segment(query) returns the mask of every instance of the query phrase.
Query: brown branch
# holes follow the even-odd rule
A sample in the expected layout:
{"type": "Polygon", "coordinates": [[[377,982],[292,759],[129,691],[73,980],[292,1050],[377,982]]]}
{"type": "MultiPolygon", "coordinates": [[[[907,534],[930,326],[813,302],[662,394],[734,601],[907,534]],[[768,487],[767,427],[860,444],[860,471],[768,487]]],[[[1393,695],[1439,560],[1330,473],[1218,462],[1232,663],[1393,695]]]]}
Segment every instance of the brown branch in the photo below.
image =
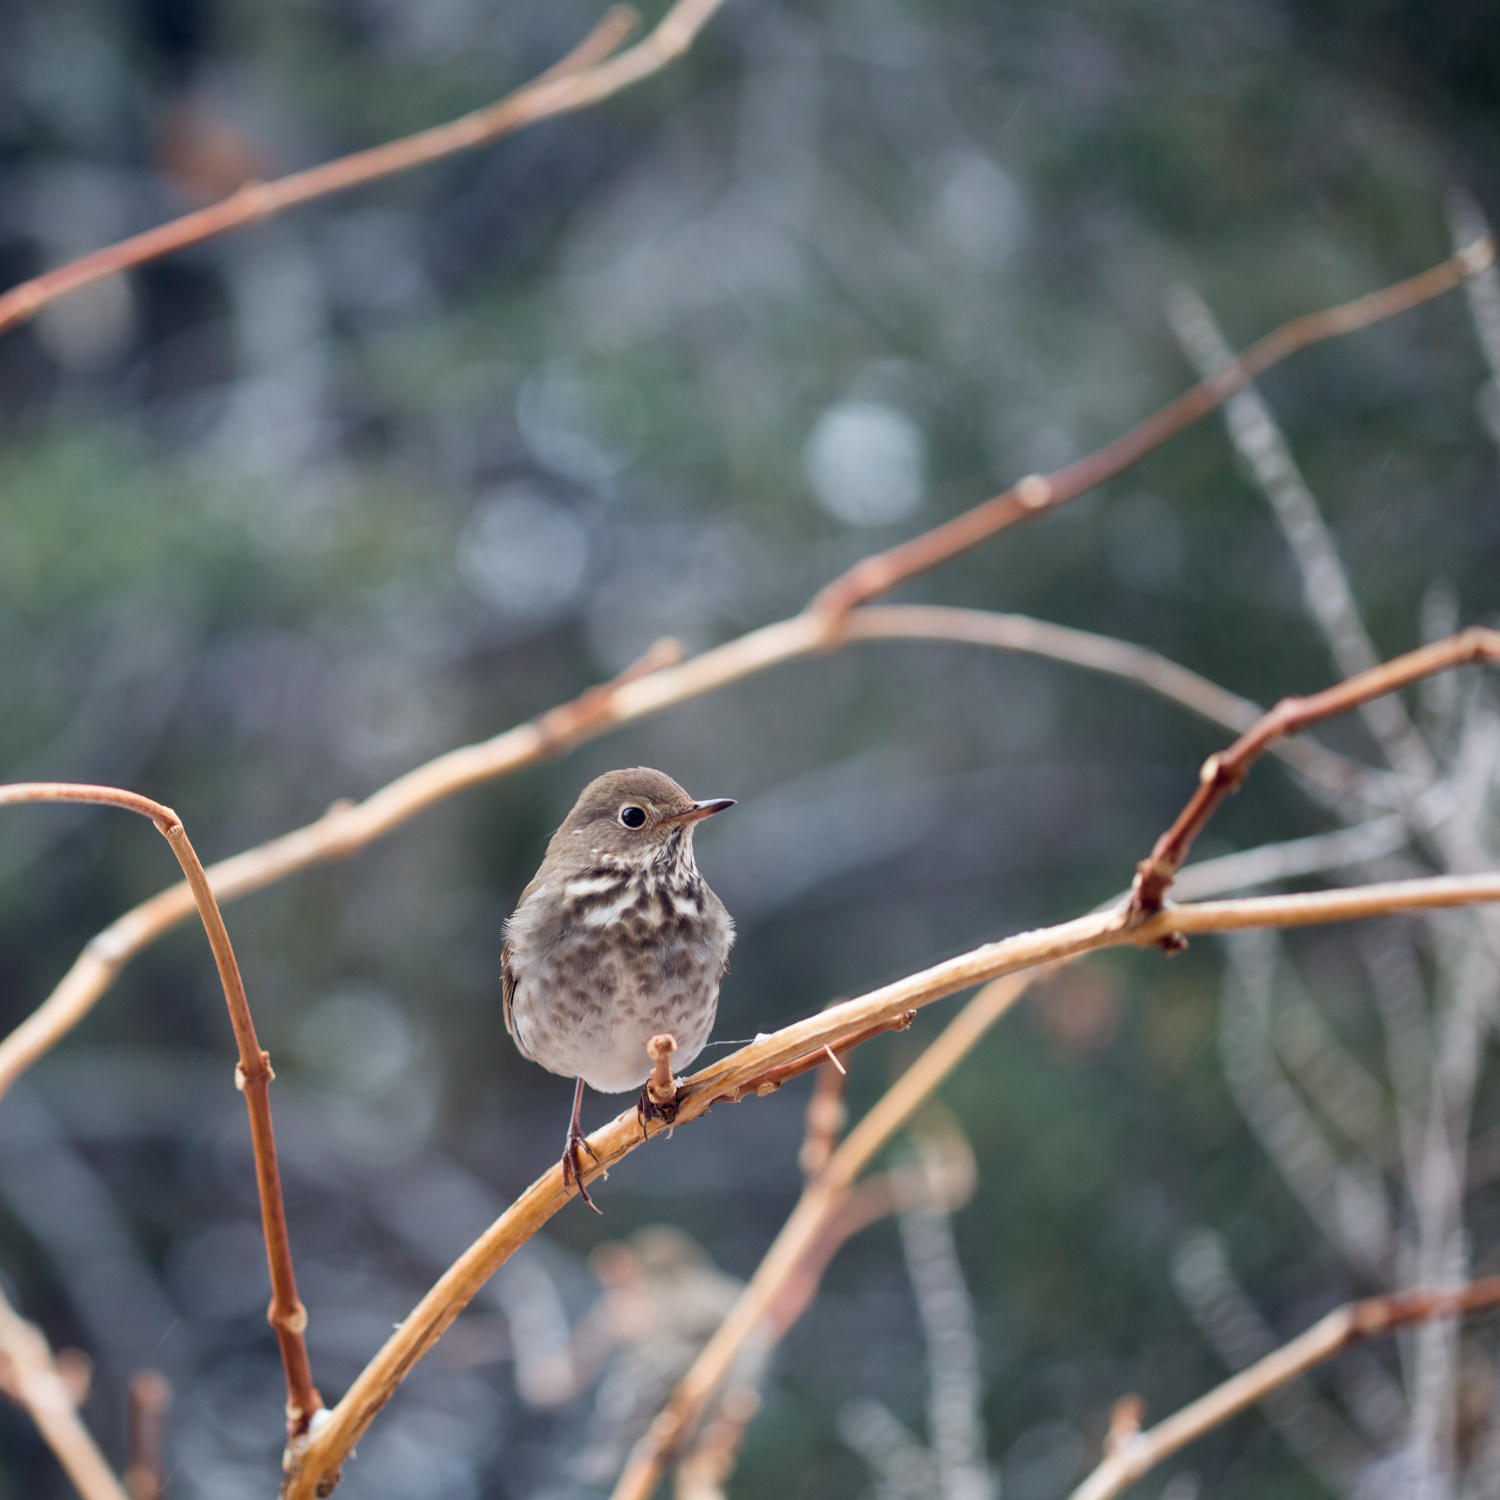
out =
{"type": "Polygon", "coordinates": [[[723,0],[678,0],[653,31],[633,48],[610,57],[638,22],[630,6],[612,6],[595,29],[578,47],[535,79],[496,102],[443,125],[265,183],[249,182],[220,202],[94,252],[20,284],[0,296],[0,334],[30,319],[44,306],[97,281],[265,219],[292,207],[421,166],[463,151],[480,148],[539,120],[585,108],[655,73],[684,53],[723,0]]]}
{"type": "Polygon", "coordinates": [[[23,783],[0,786],[0,806],[58,802],[112,805],[149,817],[167,841],[179,863],[209,939],[223,987],[240,1059],[235,1075],[236,1086],[246,1094],[272,1294],[267,1317],[277,1337],[287,1383],[288,1439],[300,1435],[323,1403],[312,1382],[305,1340],[306,1312],[297,1295],[269,1101],[269,1083],[273,1077],[269,1057],[259,1045],[239,969],[211,884],[176,812],[140,794],[109,787],[60,783],[23,783]]]}
{"type": "MultiPolygon", "coordinates": [[[[988,944],[762,1037],[679,1084],[677,1126],[705,1115],[714,1103],[760,1092],[763,1080],[813,1066],[824,1047],[844,1048],[853,1038],[975,984],[1109,947],[1158,945],[1169,933],[1315,924],[1500,901],[1500,874],[1404,881],[1363,888],[1170,907],[1155,917],[1134,924],[1121,907],[988,944]]],[[[292,1446],[282,1497],[292,1500],[331,1493],[344,1458],[397,1387],[499,1266],[560,1210],[576,1192],[557,1167],[542,1176],[449,1268],[376,1354],[315,1432],[292,1446]]],[[[919,1105],[930,1069],[941,1079],[953,1048],[961,1056],[988,1024],[975,1001],[899,1081],[908,1087],[893,1089],[861,1120],[799,1204],[741,1300],[748,1312],[732,1314],[704,1352],[715,1351],[690,1395],[712,1394],[728,1365],[719,1352],[742,1341],[763,1315],[763,1288],[777,1285],[823,1218],[818,1196],[834,1183],[851,1180],[919,1105]]],[[[583,1179],[594,1180],[644,1143],[634,1107],[589,1137],[590,1162],[583,1179]]],[[[1001,1010],[1015,998],[1007,986],[988,990],[1001,1010]]]]}
{"type": "Polygon", "coordinates": [[[1488,268],[1494,261],[1494,245],[1487,236],[1431,269],[1359,299],[1292,320],[1260,339],[1239,356],[1106,446],[1049,475],[1028,475],[999,495],[893,549],[867,557],[822,589],[808,606],[810,612],[829,620],[952,558],[1005,529],[1040,516],[1115,477],[1188,428],[1281,359],[1315,343],[1373,325],[1449,291],[1488,268]]]}
{"type": "Polygon", "coordinates": [[[673,1391],[665,1407],[635,1447],[610,1500],[648,1500],[720,1387],[745,1341],[773,1317],[783,1332],[811,1298],[820,1266],[838,1248],[830,1230],[852,1208],[855,1220],[841,1227],[850,1234],[895,1205],[878,1198],[852,1203],[851,1186],[874,1157],[953,1071],[994,1023],[1012,1007],[1038,975],[1022,973],[999,978],[984,986],[871,1109],[808,1185],[735,1305],[673,1391]]]}
{"type": "Polygon", "coordinates": [[[759,1410],[761,1403],[759,1393],[745,1385],[726,1392],[713,1419],[678,1469],[674,1500],[723,1500],[725,1484],[733,1468],[747,1428],[759,1410]]]}
{"type": "MultiPolygon", "coordinates": [[[[822,624],[805,615],[759,629],[683,663],[675,662],[676,642],[662,641],[612,683],[590,688],[576,700],[488,740],[446,752],[396,779],[359,804],[337,803],[319,820],[209,867],[209,881],[220,903],[237,899],[312,866],[348,857],[444,799],[562,752],[569,747],[779,665],[851,641],[910,639],[948,640],[1032,654],[1130,680],[1236,732],[1257,721],[1261,709],[1144,647],[1015,616],[952,608],[888,606],[855,611],[841,621],[831,642],[822,624]]],[[[190,887],[179,883],[141,904],[96,934],[44,1003],[0,1043],[0,1094],[83,1018],[135,956],[191,916],[195,908],[190,887]]],[[[1368,787],[1370,773],[1310,743],[1291,741],[1275,743],[1270,751],[1334,796],[1368,787]]]]}
{"type": "Polygon", "coordinates": [[[1389,1334],[1402,1327],[1434,1319],[1467,1316],[1500,1306],[1500,1276],[1453,1289],[1419,1289],[1347,1304],[1331,1312],[1301,1336],[1252,1365],[1164,1421],[1141,1433],[1126,1438],[1073,1493],[1069,1500],[1110,1500],[1170,1455],[1357,1342],[1389,1334]]]}
{"type": "Polygon", "coordinates": [[[1438,672],[1477,662],[1500,662],[1500,632],[1475,626],[1455,636],[1406,654],[1309,697],[1284,699],[1225,751],[1210,756],[1203,765],[1198,788],[1170,828],[1158,839],[1149,856],[1138,865],[1129,909],[1134,917],[1145,918],[1160,911],[1166,894],[1193,843],[1220,804],[1242,784],[1251,766],[1272,744],[1311,725],[1335,717],[1438,672]]]}
{"type": "Polygon", "coordinates": [[[27,1411],[82,1500],[130,1500],[79,1417],[74,1396],[58,1367],[46,1338],[36,1326],[22,1319],[0,1292],[0,1388],[27,1411]]]}

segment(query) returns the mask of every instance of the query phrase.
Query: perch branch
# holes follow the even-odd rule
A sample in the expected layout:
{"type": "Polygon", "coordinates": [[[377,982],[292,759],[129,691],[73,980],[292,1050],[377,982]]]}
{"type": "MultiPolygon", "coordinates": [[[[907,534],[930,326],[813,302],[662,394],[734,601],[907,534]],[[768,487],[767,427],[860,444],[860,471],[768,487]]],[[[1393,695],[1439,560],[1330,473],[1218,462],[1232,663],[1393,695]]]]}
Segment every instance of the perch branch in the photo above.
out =
{"type": "Polygon", "coordinates": [[[1344,1305],[1330,1313],[1302,1335],[1252,1365],[1164,1421],[1143,1432],[1126,1438],[1073,1493],[1069,1500],[1110,1500],[1170,1455],[1357,1342],[1389,1334],[1400,1328],[1436,1319],[1471,1315],[1500,1306],[1500,1276],[1450,1290],[1418,1289],[1344,1305]]]}
{"type": "Polygon", "coordinates": [[[1406,654],[1306,698],[1285,698],[1227,750],[1210,756],[1203,765],[1197,790],[1169,829],[1157,841],[1150,855],[1139,864],[1131,898],[1131,914],[1141,918],[1160,912],[1164,898],[1193,843],[1222,801],[1240,786],[1252,765],[1272,743],[1441,671],[1475,662],[1500,662],[1500,631],[1475,626],[1453,637],[1406,654]]]}
{"type": "MultiPolygon", "coordinates": [[[[663,640],[614,682],[588,689],[580,698],[486,741],[449,751],[401,776],[359,804],[337,803],[319,820],[209,867],[209,882],[220,903],[237,899],[313,866],[347,857],[446,798],[556,755],[599,735],[789,661],[830,649],[830,642],[816,620],[803,615],[750,633],[680,664],[678,643],[663,640]]],[[[1263,710],[1146,648],[1017,616],[940,607],[881,607],[853,612],[841,621],[834,642],[911,639],[949,640],[1025,652],[1133,681],[1234,732],[1255,723],[1263,710]]],[[[44,1003],[0,1043],[0,1095],[84,1017],[132,959],[194,913],[191,888],[179,883],[129,911],[94,937],[44,1003]]],[[[1335,796],[1372,785],[1369,772],[1311,743],[1280,741],[1271,747],[1289,766],[1335,796]]]]}
{"type": "MultiPolygon", "coordinates": [[[[1500,874],[1415,880],[1358,888],[1170,907],[1151,918],[1136,921],[1123,906],[991,943],[791,1025],[756,1041],[679,1084],[676,1124],[690,1123],[722,1100],[744,1097],[780,1070],[816,1067],[826,1047],[840,1048],[849,1039],[966,988],[1090,951],[1119,946],[1154,947],[1172,933],[1221,931],[1268,926],[1298,926],[1500,901],[1500,874]]],[[[575,1191],[558,1167],[543,1175],[449,1268],[372,1359],[315,1433],[292,1445],[283,1500],[306,1500],[331,1493],[344,1458],[398,1386],[499,1266],[564,1206],[575,1191]]],[[[916,1075],[911,1094],[892,1090],[865,1116],[836,1153],[850,1181],[916,1106],[922,1067],[941,1067],[943,1055],[934,1044],[902,1079],[916,1075]]],[[[774,1284],[783,1278],[782,1260],[795,1267],[802,1242],[816,1232],[823,1213],[807,1192],[749,1286],[774,1284]]],[[[589,1136],[593,1164],[582,1176],[591,1181],[644,1143],[634,1108],[589,1136]]],[[[749,1313],[728,1319],[708,1348],[721,1349],[753,1330],[760,1318],[749,1313]]],[[[710,1393],[722,1377],[717,1354],[701,1378],[710,1393]]],[[[824,1171],[809,1192],[836,1180],[824,1171]]]]}
{"type": "Polygon", "coordinates": [[[130,1500],[79,1417],[72,1392],[57,1367],[47,1340],[38,1328],[20,1317],[0,1292],[0,1388],[27,1411],[82,1500],[130,1500]]]}
{"type": "Polygon", "coordinates": [[[268,1055],[259,1046],[239,968],[212,887],[181,821],[173,810],[138,794],[109,787],[60,783],[19,783],[0,787],[0,806],[60,802],[114,805],[150,818],[167,841],[182,868],[211,945],[223,987],[240,1059],[235,1076],[236,1085],[246,1094],[272,1294],[267,1316],[277,1338],[286,1377],[288,1437],[299,1435],[323,1403],[312,1382],[305,1340],[306,1312],[297,1295],[269,1101],[269,1084],[273,1076],[268,1055]]]}
{"type": "Polygon", "coordinates": [[[1292,320],[1255,342],[1243,353],[1106,446],[1050,475],[1027,475],[1005,492],[890,550],[866,557],[819,592],[807,608],[828,621],[920,573],[926,572],[1009,527],[1039,517],[1120,474],[1196,422],[1281,359],[1315,343],[1371,326],[1453,289],[1494,263],[1494,243],[1485,236],[1427,271],[1350,302],[1292,320]]]}
{"type": "Polygon", "coordinates": [[[679,0],[647,37],[626,51],[610,56],[636,26],[637,14],[628,6],[612,7],[589,36],[567,56],[527,84],[494,103],[448,123],[269,182],[248,182],[222,201],[106,247],[19,284],[0,296],[0,334],[30,319],[45,305],[95,282],[277,214],[295,206],[421,166],[463,151],[480,148],[536,121],[588,107],[658,71],[683,54],[723,0],[679,0]]]}

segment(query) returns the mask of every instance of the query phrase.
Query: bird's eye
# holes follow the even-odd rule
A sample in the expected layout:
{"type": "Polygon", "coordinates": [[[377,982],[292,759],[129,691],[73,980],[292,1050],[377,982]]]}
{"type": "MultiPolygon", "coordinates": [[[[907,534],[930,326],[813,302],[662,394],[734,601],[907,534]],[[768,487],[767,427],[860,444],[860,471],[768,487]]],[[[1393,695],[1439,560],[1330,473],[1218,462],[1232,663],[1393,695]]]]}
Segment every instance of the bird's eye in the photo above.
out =
{"type": "Polygon", "coordinates": [[[642,808],[634,805],[626,805],[620,810],[619,817],[620,822],[629,829],[640,829],[646,822],[646,814],[642,808]]]}

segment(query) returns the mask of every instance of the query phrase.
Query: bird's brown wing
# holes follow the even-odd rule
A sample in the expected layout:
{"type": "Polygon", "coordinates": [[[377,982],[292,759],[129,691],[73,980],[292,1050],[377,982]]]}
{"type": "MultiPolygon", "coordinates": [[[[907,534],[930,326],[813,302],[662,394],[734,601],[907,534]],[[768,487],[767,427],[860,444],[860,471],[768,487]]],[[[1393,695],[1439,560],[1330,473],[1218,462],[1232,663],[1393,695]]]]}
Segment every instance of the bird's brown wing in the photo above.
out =
{"type": "Polygon", "coordinates": [[[503,1015],[506,1028],[523,1056],[533,1060],[523,1044],[515,1025],[513,1015],[514,999],[517,982],[512,963],[513,947],[508,939],[502,943],[501,958],[501,976],[503,1015]]]}

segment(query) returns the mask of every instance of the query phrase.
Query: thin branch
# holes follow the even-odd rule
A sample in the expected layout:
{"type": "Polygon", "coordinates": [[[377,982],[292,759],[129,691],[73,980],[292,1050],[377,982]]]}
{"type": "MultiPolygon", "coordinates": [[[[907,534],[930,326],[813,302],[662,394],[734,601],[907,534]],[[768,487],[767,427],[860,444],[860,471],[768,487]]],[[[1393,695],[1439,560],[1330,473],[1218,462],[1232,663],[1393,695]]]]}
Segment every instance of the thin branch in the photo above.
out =
{"type": "Polygon", "coordinates": [[[952,558],[1005,529],[1041,516],[1120,474],[1197,421],[1280,360],[1315,343],[1371,326],[1441,295],[1486,270],[1494,261],[1494,242],[1484,236],[1435,267],[1362,298],[1290,321],[1249,347],[1243,354],[1106,446],[1052,474],[1025,476],[1008,490],[953,519],[893,549],[867,557],[820,591],[808,607],[810,612],[829,620],[952,558]]]}
{"type": "Polygon", "coordinates": [[[58,1368],[43,1332],[17,1314],[0,1291],[0,1387],[26,1410],[83,1500],[130,1500],[78,1415],[74,1398],[58,1368]]]}
{"type": "MultiPolygon", "coordinates": [[[[590,739],[792,660],[834,649],[845,641],[912,639],[950,640],[1033,654],[1133,681],[1228,729],[1239,731],[1258,721],[1261,709],[1146,648],[1021,617],[940,607],[885,607],[854,611],[840,622],[833,640],[812,617],[800,616],[757,630],[681,663],[679,643],[663,640],[616,680],[488,740],[449,751],[406,773],[358,804],[336,803],[321,819],[214,865],[207,872],[218,901],[226,903],[319,864],[348,857],[442,800],[564,752],[590,739]]],[[[141,904],[95,935],[44,1003],[0,1043],[0,1093],[83,1019],[134,957],[191,916],[195,905],[188,885],[179,883],[141,904]]],[[[1289,741],[1274,744],[1270,751],[1331,798],[1382,801],[1380,784],[1371,773],[1311,743],[1289,741]]]]}
{"type": "MultiPolygon", "coordinates": [[[[1259,721],[1264,712],[1259,706],[1144,646],[1023,616],[944,606],[872,606],[851,612],[840,623],[837,641],[885,639],[931,639],[970,643],[1054,660],[1133,683],[1176,703],[1205,720],[1243,732],[1259,721]]],[[[1379,783],[1379,775],[1312,742],[1278,741],[1274,752],[1306,780],[1334,798],[1384,801],[1390,796],[1379,783]]]]}
{"type": "Polygon", "coordinates": [[[1394,814],[1345,829],[1264,845],[1188,865],[1180,871],[1173,888],[1181,899],[1196,899],[1367,863],[1404,847],[1410,841],[1411,823],[1404,815],[1394,814]]]}
{"type": "Polygon", "coordinates": [[[1149,857],[1139,863],[1130,910],[1138,916],[1156,913],[1194,841],[1221,802],[1240,786],[1254,761],[1275,741],[1454,666],[1479,662],[1500,662],[1500,631],[1473,626],[1458,635],[1413,651],[1307,698],[1286,698],[1224,752],[1213,754],[1204,762],[1197,790],[1169,829],[1158,839],[1149,857]]]}
{"type": "Polygon", "coordinates": [[[244,1092],[249,1116],[272,1295],[267,1317],[277,1337],[286,1378],[288,1438],[299,1436],[324,1403],[313,1385],[304,1334],[308,1315],[298,1297],[289,1242],[269,1100],[269,1084],[273,1077],[269,1057],[259,1045],[239,969],[212,887],[179,817],[172,809],[136,793],[109,787],[60,783],[20,783],[0,787],[0,806],[63,802],[117,806],[149,818],[166,839],[185,874],[189,890],[205,927],[219,972],[240,1057],[235,1076],[236,1085],[244,1092]]]}
{"type": "Polygon", "coordinates": [[[90,284],[309,202],[465,151],[479,148],[536,121],[588,107],[655,73],[683,54],[723,0],[678,0],[651,33],[634,47],[610,57],[639,19],[629,6],[612,7],[591,34],[571,53],[529,83],[492,104],[446,124],[266,183],[250,181],[223,201],[101,249],[20,284],[0,296],[0,335],[33,317],[42,307],[90,284]]]}
{"type": "Polygon", "coordinates": [[[1500,1306],[1500,1276],[1450,1290],[1420,1289],[1348,1304],[1333,1311],[1298,1338],[1259,1361],[1161,1423],[1129,1440],[1121,1450],[1107,1457],[1073,1493],[1069,1500],[1109,1500],[1183,1447],[1355,1343],[1435,1319],[1467,1316],[1500,1306]]]}

